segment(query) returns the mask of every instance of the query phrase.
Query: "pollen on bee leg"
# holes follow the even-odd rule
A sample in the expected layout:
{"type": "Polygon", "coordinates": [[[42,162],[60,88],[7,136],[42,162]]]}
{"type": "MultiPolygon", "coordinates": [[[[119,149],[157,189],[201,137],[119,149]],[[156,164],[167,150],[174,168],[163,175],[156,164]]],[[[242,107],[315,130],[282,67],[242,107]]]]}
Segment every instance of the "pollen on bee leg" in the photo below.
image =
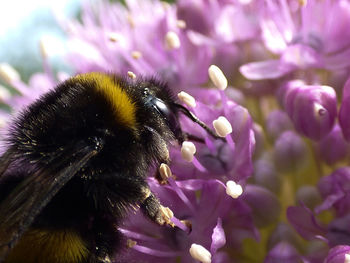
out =
{"type": "Polygon", "coordinates": [[[129,239],[127,239],[126,246],[127,244],[127,248],[131,248],[137,244],[137,242],[133,240],[129,239]]]}
{"type": "Polygon", "coordinates": [[[171,169],[170,168],[167,164],[163,163],[162,163],[159,168],[156,177],[157,181],[158,179],[159,184],[161,184],[163,185],[168,183],[168,179],[171,178],[175,179],[175,177],[172,173],[171,169]]]}
{"type": "Polygon", "coordinates": [[[128,71],[127,73],[128,77],[132,79],[136,79],[136,77],[135,73],[131,72],[133,71],[128,71]]]}
{"type": "Polygon", "coordinates": [[[163,224],[166,224],[171,226],[173,227],[176,225],[171,221],[171,218],[175,217],[174,216],[174,214],[170,208],[166,207],[165,207],[161,205],[160,207],[160,211],[162,216],[163,222],[164,220],[163,224]]]}
{"type": "Polygon", "coordinates": [[[145,200],[149,197],[150,197],[152,193],[151,190],[147,187],[145,187],[142,189],[143,195],[144,193],[143,200],[145,200]]]}
{"type": "Polygon", "coordinates": [[[200,245],[193,243],[190,248],[189,251],[190,254],[194,259],[199,261],[203,263],[211,263],[211,259],[212,255],[211,254],[207,249],[200,245]]]}
{"type": "Polygon", "coordinates": [[[178,96],[178,97],[180,101],[193,108],[196,107],[196,101],[194,97],[187,93],[183,91],[182,91],[176,95],[178,96]]]}

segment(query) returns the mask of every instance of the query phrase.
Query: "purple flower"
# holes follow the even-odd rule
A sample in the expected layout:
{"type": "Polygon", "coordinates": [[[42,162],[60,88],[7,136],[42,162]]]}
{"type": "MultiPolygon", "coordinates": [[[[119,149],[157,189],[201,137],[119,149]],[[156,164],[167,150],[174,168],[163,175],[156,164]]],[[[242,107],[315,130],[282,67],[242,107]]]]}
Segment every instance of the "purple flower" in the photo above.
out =
{"type": "Polygon", "coordinates": [[[313,86],[303,85],[297,86],[294,81],[292,85],[285,85],[279,93],[281,97],[284,108],[293,122],[296,129],[298,131],[302,134],[315,140],[319,140],[328,134],[332,129],[335,122],[337,112],[335,91],[331,87],[325,86],[313,86]]]}
{"type": "Polygon", "coordinates": [[[347,141],[350,141],[350,124],[348,116],[350,101],[350,77],[346,82],[343,89],[343,97],[339,113],[339,123],[342,130],[344,136],[347,141]]]}
{"type": "Polygon", "coordinates": [[[131,71],[138,75],[157,75],[168,82],[173,88],[178,90],[203,83],[207,80],[207,71],[212,55],[211,49],[205,46],[199,48],[190,41],[185,32],[185,24],[176,16],[176,10],[174,6],[164,4],[158,1],[126,1],[126,7],[120,4],[110,5],[106,3],[98,3],[98,10],[103,16],[95,17],[90,13],[94,12],[89,5],[84,5],[82,24],[74,23],[67,24],[71,34],[69,44],[72,50],[68,58],[72,66],[76,68],[81,72],[100,71],[111,71],[124,74],[131,71]]]}
{"type": "Polygon", "coordinates": [[[272,52],[279,56],[279,59],[274,59],[249,63],[240,68],[242,74],[249,79],[270,79],[282,77],[289,73],[299,70],[303,70],[319,68],[330,70],[338,70],[349,66],[349,58],[350,54],[349,41],[350,31],[347,25],[350,19],[350,5],[348,1],[325,1],[321,3],[316,0],[310,0],[306,2],[302,2],[284,1],[267,1],[261,11],[261,24],[262,38],[266,47],[272,52]]]}
{"type": "Polygon", "coordinates": [[[321,178],[318,185],[321,194],[323,198],[323,203],[316,208],[316,212],[320,212],[324,210],[329,209],[333,207],[339,216],[344,215],[350,212],[350,204],[349,200],[350,196],[350,167],[342,167],[333,172],[331,175],[321,178]]]}
{"type": "MultiPolygon", "coordinates": [[[[157,0],[126,0],[125,5],[103,1],[93,5],[85,3],[82,10],[81,21],[60,21],[67,32],[69,51],[67,58],[75,73],[96,71],[111,72],[134,77],[153,76],[167,82],[174,95],[181,91],[178,100],[223,139],[215,139],[191,120],[181,115],[180,121],[183,131],[201,139],[170,146],[171,170],[173,175],[160,184],[150,176],[149,183],[164,206],[168,206],[174,213],[172,220],[174,228],[155,225],[138,212],[131,214],[121,227],[129,245],[117,258],[129,262],[213,262],[217,263],[242,262],[297,262],[318,263],[346,262],[350,260],[348,228],[350,224],[350,183],[348,142],[350,138],[350,76],[350,2],[346,0],[304,1],[271,0],[263,1],[235,0],[180,0],[170,5],[157,0]]],[[[61,74],[53,75],[44,52],[44,73],[34,74],[27,85],[22,82],[18,74],[2,64],[0,68],[0,78],[21,93],[16,95],[0,91],[0,102],[9,105],[13,114],[68,76],[61,74]]],[[[1,133],[6,132],[6,123],[12,115],[4,110],[0,112],[1,133]]]]}
{"type": "Polygon", "coordinates": [[[184,262],[194,262],[189,252],[188,252],[192,244],[199,244],[211,253],[212,262],[231,262],[220,260],[228,257],[224,252],[219,250],[230,244],[239,244],[242,239],[248,236],[256,238],[256,230],[253,224],[249,207],[240,199],[234,199],[226,194],[225,186],[221,182],[214,180],[209,180],[205,181],[199,180],[174,181],[167,186],[161,186],[153,180],[150,181],[152,190],[156,192],[165,206],[171,207],[178,220],[185,220],[191,224],[191,230],[185,231],[179,228],[173,229],[163,229],[149,222],[142,216],[132,216],[126,223],[122,230],[127,237],[137,242],[131,249],[126,258],[147,262],[151,260],[155,262],[176,262],[176,258],[180,258],[184,262]],[[201,198],[196,198],[195,192],[201,190],[201,198]],[[228,232],[224,230],[228,228],[228,232]],[[245,230],[240,234],[241,230],[245,230]]]}
{"type": "Polygon", "coordinates": [[[324,263],[347,263],[350,259],[350,246],[343,245],[339,245],[331,249],[328,254],[326,260],[325,258],[324,263]]]}

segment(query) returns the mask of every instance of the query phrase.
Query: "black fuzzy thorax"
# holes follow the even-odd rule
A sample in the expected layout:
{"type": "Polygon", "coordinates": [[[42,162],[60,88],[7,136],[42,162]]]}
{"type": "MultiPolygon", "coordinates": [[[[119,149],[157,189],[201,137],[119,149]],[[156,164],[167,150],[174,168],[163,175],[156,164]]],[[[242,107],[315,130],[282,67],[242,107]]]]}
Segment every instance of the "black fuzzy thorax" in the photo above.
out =
{"type": "Polygon", "coordinates": [[[146,176],[152,165],[159,165],[163,158],[164,144],[174,139],[174,135],[162,117],[145,103],[144,91],[146,87],[150,94],[162,99],[171,109],[174,98],[164,84],[160,83],[153,79],[130,80],[111,75],[112,80],[127,93],[136,108],[136,129],[124,126],[118,122],[112,113],[111,106],[103,95],[96,91],[96,83],[89,81],[76,82],[71,79],[59,85],[30,106],[18,116],[10,130],[8,141],[9,147],[15,152],[16,166],[9,170],[2,187],[9,189],[14,187],[25,178],[43,167],[52,167],[52,172],[57,171],[70,164],[70,159],[78,158],[81,152],[90,151],[102,145],[102,151],[90,160],[57,194],[43,210],[33,223],[33,227],[56,228],[71,228],[78,229],[87,240],[91,240],[91,247],[96,245],[96,236],[110,232],[109,236],[103,239],[109,243],[110,254],[120,240],[116,226],[125,215],[126,211],[140,203],[145,194],[142,190],[146,184],[146,176]],[[80,153],[75,157],[74,152],[80,153]]]}

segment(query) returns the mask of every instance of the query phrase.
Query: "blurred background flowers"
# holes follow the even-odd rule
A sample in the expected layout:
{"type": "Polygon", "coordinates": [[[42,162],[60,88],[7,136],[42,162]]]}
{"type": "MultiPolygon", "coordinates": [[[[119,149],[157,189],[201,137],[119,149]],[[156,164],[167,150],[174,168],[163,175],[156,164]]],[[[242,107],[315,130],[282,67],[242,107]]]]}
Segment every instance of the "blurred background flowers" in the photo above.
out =
{"type": "MultiPolygon", "coordinates": [[[[29,70],[22,74],[22,66],[36,62],[36,58],[21,57],[20,63],[1,54],[0,59],[12,64],[21,74],[6,63],[0,64],[0,76],[5,86],[0,89],[0,98],[4,104],[0,116],[3,131],[13,114],[72,74],[95,71],[113,72],[132,75],[152,75],[167,81],[174,92],[184,91],[194,96],[183,100],[184,104],[203,121],[222,131],[226,141],[214,140],[187,120],[182,120],[182,129],[205,138],[205,144],[197,143],[171,148],[172,175],[162,184],[150,177],[149,183],[164,205],[170,207],[174,213],[173,223],[177,226],[173,229],[156,226],[138,214],[132,214],[120,228],[129,241],[117,262],[267,262],[350,263],[350,170],[349,166],[350,112],[350,1],[344,0],[180,0],[170,3],[153,0],[126,0],[122,2],[100,1],[81,2],[72,1],[73,11],[66,12],[64,8],[54,6],[50,18],[56,29],[48,29],[48,33],[58,32],[59,37],[37,37],[26,30],[20,35],[37,43],[42,67],[29,66],[29,70]]],[[[20,50],[30,45],[2,32],[6,36],[1,52],[20,54],[20,50]]],[[[35,23],[34,32],[48,23],[41,20],[35,23]]]]}

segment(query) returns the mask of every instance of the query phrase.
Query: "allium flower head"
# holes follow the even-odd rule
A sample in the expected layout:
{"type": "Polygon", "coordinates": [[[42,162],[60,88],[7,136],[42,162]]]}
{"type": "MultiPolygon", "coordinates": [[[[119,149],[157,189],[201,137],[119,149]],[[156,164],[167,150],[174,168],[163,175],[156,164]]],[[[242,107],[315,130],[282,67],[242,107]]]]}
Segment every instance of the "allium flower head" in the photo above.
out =
{"type": "MultiPolygon", "coordinates": [[[[116,262],[211,262],[215,263],[244,262],[276,262],[341,263],[350,262],[349,232],[350,220],[349,154],[350,128],[350,4],[348,0],[269,1],[225,0],[180,0],[170,5],[156,0],[126,0],[124,4],[103,1],[83,5],[81,21],[60,21],[67,33],[70,50],[66,58],[76,73],[98,71],[118,73],[135,79],[149,74],[165,81],[181,103],[212,130],[201,127],[185,116],[180,116],[181,129],[189,136],[181,145],[170,145],[171,163],[162,165],[151,172],[148,180],[152,189],[164,205],[171,209],[173,227],[161,227],[152,223],[138,212],[129,216],[119,228],[128,241],[116,262]],[[153,173],[161,174],[161,178],[153,179],[153,173]]],[[[34,75],[28,85],[22,82],[18,74],[6,65],[0,66],[0,77],[19,91],[19,95],[9,95],[0,91],[0,99],[16,112],[66,76],[56,78],[44,57],[44,73],[34,75]]],[[[0,113],[5,121],[11,116],[5,111],[0,113]]]]}

